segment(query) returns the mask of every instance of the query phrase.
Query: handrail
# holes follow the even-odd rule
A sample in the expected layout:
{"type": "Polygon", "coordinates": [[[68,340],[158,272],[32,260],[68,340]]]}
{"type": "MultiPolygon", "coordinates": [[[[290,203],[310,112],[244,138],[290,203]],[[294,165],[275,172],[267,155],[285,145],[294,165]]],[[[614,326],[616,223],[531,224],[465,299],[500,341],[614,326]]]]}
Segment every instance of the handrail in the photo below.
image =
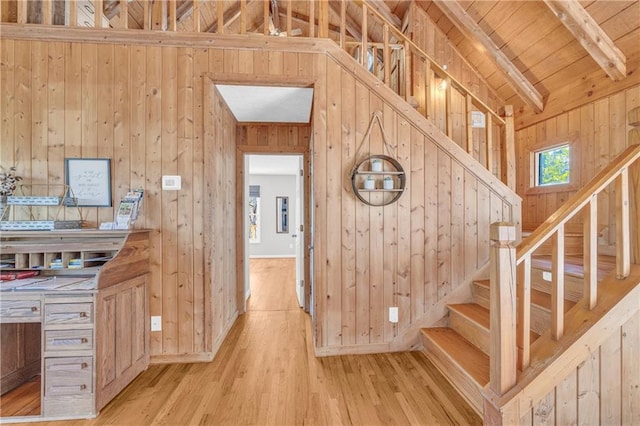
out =
{"type": "Polygon", "coordinates": [[[630,258],[629,167],[640,159],[640,144],[630,146],[565,203],[514,250],[511,245],[514,237],[505,237],[508,228],[503,224],[492,224],[492,233],[500,237],[492,238],[491,285],[490,340],[491,354],[517,354],[517,363],[507,367],[491,368],[490,388],[500,396],[514,384],[508,380],[515,376],[515,365],[522,371],[530,365],[531,279],[532,254],[546,241],[552,239],[551,322],[551,338],[559,342],[564,332],[564,225],[583,211],[585,249],[583,254],[584,274],[584,294],[585,308],[592,311],[598,303],[597,260],[598,249],[597,232],[597,196],[611,183],[616,183],[616,257],[617,279],[624,279],[629,276],[631,269],[630,258]],[[514,260],[501,262],[493,259],[505,259],[510,251],[514,260]],[[505,312],[515,312],[515,315],[501,315],[500,311],[505,312]],[[494,304],[500,304],[500,309],[493,309],[494,304]],[[514,280],[516,270],[518,279],[514,280]],[[499,296],[506,294],[510,297],[499,296]]]}
{"type": "Polygon", "coordinates": [[[517,248],[516,253],[516,260],[519,265],[523,261],[525,256],[529,255],[545,242],[554,231],[561,225],[567,222],[579,212],[590,200],[592,196],[599,193],[610,184],[621,174],[624,169],[636,161],[640,156],[640,144],[629,147],[612,162],[597,174],[587,185],[582,188],[575,194],[525,239],[522,242],[517,248]]]}
{"type": "Polygon", "coordinates": [[[490,113],[495,120],[502,125],[506,124],[503,118],[483,101],[469,90],[458,80],[440,65],[434,59],[391,23],[366,0],[354,0],[354,3],[361,5],[366,5],[368,12],[374,15],[398,37],[404,43],[410,47],[412,51],[425,60],[431,62],[431,67],[435,69],[439,74],[443,75],[454,85],[466,95],[470,95],[476,105],[482,108],[483,112],[490,113]]]}

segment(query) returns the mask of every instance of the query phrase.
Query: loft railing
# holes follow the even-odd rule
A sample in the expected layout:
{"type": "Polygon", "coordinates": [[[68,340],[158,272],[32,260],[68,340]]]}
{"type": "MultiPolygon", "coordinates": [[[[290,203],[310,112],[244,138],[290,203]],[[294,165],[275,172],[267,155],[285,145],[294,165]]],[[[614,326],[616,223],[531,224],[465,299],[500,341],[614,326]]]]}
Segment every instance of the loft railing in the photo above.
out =
{"type": "Polygon", "coordinates": [[[508,224],[493,224],[491,230],[491,247],[490,356],[491,362],[489,388],[499,396],[503,395],[516,384],[517,370],[523,370],[530,365],[531,283],[532,256],[536,249],[549,240],[552,244],[551,321],[551,338],[556,341],[562,338],[564,330],[564,269],[565,261],[564,236],[566,223],[582,214],[584,230],[584,297],[585,309],[592,310],[598,302],[597,258],[598,254],[597,228],[598,218],[598,195],[611,184],[615,182],[616,212],[616,277],[621,280],[629,276],[631,265],[629,168],[640,159],[640,145],[633,145],[628,148],[553,214],[516,248],[512,245],[515,239],[515,227],[508,224]]]}
{"type": "Polygon", "coordinates": [[[357,58],[360,64],[407,101],[415,105],[412,69],[411,62],[424,68],[425,81],[420,83],[424,90],[425,105],[418,109],[426,118],[445,117],[440,129],[512,189],[515,190],[515,142],[512,106],[504,106],[504,118],[495,111],[408,37],[370,2],[363,0],[326,0],[309,2],[305,32],[294,26],[294,17],[298,24],[303,17],[294,16],[291,0],[238,0],[225,10],[212,0],[144,0],[134,3],[124,0],[62,0],[4,1],[0,3],[0,16],[2,20],[20,23],[61,24],[68,26],[82,26],[91,25],[96,28],[112,28],[127,29],[136,25],[145,30],[206,32],[220,34],[228,33],[232,22],[236,34],[262,33],[266,35],[301,34],[310,37],[331,38],[357,58]],[[485,114],[485,125],[483,138],[473,136],[472,111],[479,111],[485,114]],[[262,19],[249,19],[248,6],[262,4],[262,19]],[[130,22],[129,17],[130,9],[135,7],[143,22],[130,22]],[[331,26],[329,22],[330,10],[341,18],[339,27],[331,26]],[[361,20],[354,19],[346,12],[348,8],[360,8],[361,20]],[[203,28],[203,15],[205,7],[209,20],[214,12],[216,21],[203,28]],[[453,125],[457,113],[464,114],[464,123],[453,125]],[[377,32],[382,27],[381,39],[373,40],[368,34],[377,32]],[[94,16],[90,24],[79,14],[94,16]],[[454,105],[454,96],[457,104],[462,99],[465,106],[454,105]],[[78,14],[78,6],[87,9],[78,14]],[[255,28],[247,28],[250,20],[255,28]],[[460,128],[464,128],[464,134],[460,135],[460,128]]]}

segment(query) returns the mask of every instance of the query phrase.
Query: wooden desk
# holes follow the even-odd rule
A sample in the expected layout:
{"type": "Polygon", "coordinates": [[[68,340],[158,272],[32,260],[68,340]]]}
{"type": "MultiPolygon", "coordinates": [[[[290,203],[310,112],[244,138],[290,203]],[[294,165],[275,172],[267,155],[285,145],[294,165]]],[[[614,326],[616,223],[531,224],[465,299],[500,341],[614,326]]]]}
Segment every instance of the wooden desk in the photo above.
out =
{"type": "Polygon", "coordinates": [[[3,232],[0,236],[0,261],[2,274],[15,274],[25,271],[39,271],[39,276],[26,279],[0,282],[0,321],[2,328],[2,373],[0,387],[3,394],[37,375],[41,375],[41,408],[39,417],[2,417],[2,421],[71,419],[95,417],[102,408],[143,370],[149,365],[147,280],[149,269],[149,246],[148,231],[65,231],[25,232],[3,232]]]}

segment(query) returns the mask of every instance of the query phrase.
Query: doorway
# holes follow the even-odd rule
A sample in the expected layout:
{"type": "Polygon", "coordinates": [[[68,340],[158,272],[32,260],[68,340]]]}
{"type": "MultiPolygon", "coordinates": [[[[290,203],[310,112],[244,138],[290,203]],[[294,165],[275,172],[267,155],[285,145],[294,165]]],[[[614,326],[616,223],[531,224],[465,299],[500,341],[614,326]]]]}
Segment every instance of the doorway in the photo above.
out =
{"type": "MultiPolygon", "coordinates": [[[[244,153],[242,161],[244,170],[243,194],[244,250],[244,277],[245,283],[244,302],[248,309],[252,309],[258,302],[257,298],[264,300],[270,297],[264,290],[264,281],[258,274],[268,275],[282,271],[282,279],[287,281],[273,290],[282,293],[282,300],[296,300],[298,306],[308,312],[309,308],[309,296],[308,281],[305,277],[308,270],[305,235],[307,220],[305,173],[305,155],[300,153],[280,153],[244,153]],[[253,293],[254,285],[259,285],[259,293],[253,293]]],[[[277,298],[272,305],[276,308],[279,304],[277,298]]]]}

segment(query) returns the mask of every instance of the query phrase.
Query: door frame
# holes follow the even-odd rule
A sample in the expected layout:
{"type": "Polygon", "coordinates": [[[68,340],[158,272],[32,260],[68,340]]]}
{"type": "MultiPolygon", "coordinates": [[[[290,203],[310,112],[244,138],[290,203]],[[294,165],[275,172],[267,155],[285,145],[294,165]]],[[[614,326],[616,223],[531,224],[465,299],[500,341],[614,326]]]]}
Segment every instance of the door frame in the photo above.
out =
{"type": "MultiPolygon", "coordinates": [[[[310,308],[311,300],[311,268],[310,264],[311,228],[311,177],[310,146],[293,146],[287,147],[243,145],[237,145],[236,150],[236,229],[241,231],[236,234],[237,284],[237,296],[238,314],[246,313],[245,282],[245,249],[246,245],[245,230],[245,202],[244,197],[245,175],[245,155],[302,155],[304,166],[304,186],[303,190],[304,196],[303,234],[306,247],[304,251],[304,310],[308,313],[310,308]]],[[[278,126],[278,123],[273,123],[272,126],[278,126]]]]}

